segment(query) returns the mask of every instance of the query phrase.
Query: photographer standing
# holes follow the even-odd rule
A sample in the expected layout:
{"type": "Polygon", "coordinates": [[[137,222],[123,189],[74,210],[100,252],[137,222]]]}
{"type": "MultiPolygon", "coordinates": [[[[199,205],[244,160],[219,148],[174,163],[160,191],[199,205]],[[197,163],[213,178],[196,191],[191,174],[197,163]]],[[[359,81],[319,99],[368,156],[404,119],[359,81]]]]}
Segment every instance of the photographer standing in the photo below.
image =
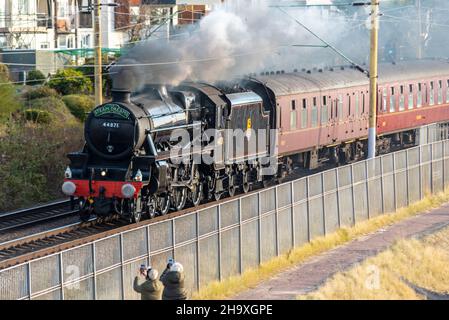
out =
{"type": "Polygon", "coordinates": [[[162,300],[187,300],[187,293],[184,287],[184,277],[183,266],[179,262],[175,262],[173,259],[169,259],[167,267],[162,274],[160,278],[164,286],[162,296],[162,300]]]}
{"type": "Polygon", "coordinates": [[[158,275],[158,271],[149,267],[146,271],[144,265],[142,265],[137,276],[135,277],[133,287],[135,291],[141,294],[141,300],[161,300],[162,286],[159,280],[157,279],[158,275]],[[139,277],[145,277],[145,281],[139,285],[139,277]]]}

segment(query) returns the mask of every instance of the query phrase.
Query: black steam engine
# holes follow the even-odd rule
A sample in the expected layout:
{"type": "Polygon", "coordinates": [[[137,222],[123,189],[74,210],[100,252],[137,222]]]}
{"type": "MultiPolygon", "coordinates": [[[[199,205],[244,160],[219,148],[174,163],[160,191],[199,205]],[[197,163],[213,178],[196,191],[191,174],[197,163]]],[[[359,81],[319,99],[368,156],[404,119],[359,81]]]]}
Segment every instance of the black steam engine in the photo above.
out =
{"type": "Polygon", "coordinates": [[[82,151],[69,154],[70,164],[65,173],[65,179],[62,189],[65,194],[79,200],[81,219],[87,219],[93,214],[101,216],[117,213],[133,222],[139,221],[143,214],[152,217],[165,214],[170,210],[181,210],[187,204],[197,206],[202,200],[217,199],[226,194],[232,196],[238,190],[248,192],[252,184],[263,181],[260,170],[264,164],[256,160],[269,153],[270,107],[271,103],[263,103],[261,96],[238,85],[213,86],[208,84],[189,83],[168,89],[164,86],[148,86],[134,94],[124,90],[114,90],[112,101],[96,107],[89,115],[85,123],[85,145],[82,151]],[[243,132],[243,147],[237,147],[238,134],[243,132]],[[265,128],[266,136],[262,139],[253,133],[265,128]],[[258,143],[260,148],[251,148],[258,143]]]}

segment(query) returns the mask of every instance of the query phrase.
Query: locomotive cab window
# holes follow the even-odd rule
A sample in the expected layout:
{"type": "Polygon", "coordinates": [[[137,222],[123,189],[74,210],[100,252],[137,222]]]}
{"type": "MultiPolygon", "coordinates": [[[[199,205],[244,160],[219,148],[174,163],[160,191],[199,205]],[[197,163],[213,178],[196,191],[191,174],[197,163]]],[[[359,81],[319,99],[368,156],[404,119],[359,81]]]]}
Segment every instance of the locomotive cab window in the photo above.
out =
{"type": "Polygon", "coordinates": [[[409,86],[408,103],[408,109],[413,109],[414,104],[413,87],[415,85],[411,84],[409,86]]]}
{"type": "Polygon", "coordinates": [[[399,111],[404,111],[405,109],[405,104],[404,91],[404,87],[402,84],[400,87],[399,105],[399,111]]]}
{"type": "Polygon", "coordinates": [[[307,99],[303,99],[302,102],[301,119],[301,128],[306,128],[307,126],[307,118],[308,113],[307,106],[307,99]]]}
{"type": "Polygon", "coordinates": [[[395,88],[393,87],[391,87],[390,92],[390,112],[394,112],[395,110],[395,88]]]}

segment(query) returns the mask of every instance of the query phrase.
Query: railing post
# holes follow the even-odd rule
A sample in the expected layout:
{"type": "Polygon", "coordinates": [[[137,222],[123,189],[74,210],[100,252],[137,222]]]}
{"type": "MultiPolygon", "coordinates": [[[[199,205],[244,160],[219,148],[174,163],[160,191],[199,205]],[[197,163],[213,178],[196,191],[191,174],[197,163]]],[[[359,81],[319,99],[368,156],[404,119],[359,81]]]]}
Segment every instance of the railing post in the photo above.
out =
{"type": "Polygon", "coordinates": [[[223,277],[222,279],[222,248],[221,239],[222,235],[221,228],[221,205],[218,205],[217,207],[218,221],[218,269],[219,281],[222,281],[223,277]]]}
{"type": "Polygon", "coordinates": [[[371,163],[375,164],[375,158],[371,159],[373,160],[365,160],[365,171],[366,191],[367,203],[366,201],[367,207],[367,218],[368,220],[371,219],[370,204],[369,182],[370,178],[369,177],[369,172],[368,167],[371,163]]]}
{"type": "Polygon", "coordinates": [[[310,242],[312,237],[311,236],[310,216],[310,186],[309,177],[306,177],[306,187],[307,209],[307,228],[308,238],[308,242],[310,242]]]}
{"type": "Polygon", "coordinates": [[[60,274],[61,292],[61,300],[64,300],[64,276],[63,261],[62,252],[60,252],[59,255],[59,262],[60,274]]]}
{"type": "Polygon", "coordinates": [[[123,237],[123,233],[121,233],[119,234],[120,244],[120,250],[121,268],[121,288],[122,298],[123,300],[125,299],[124,276],[125,278],[124,269],[124,252],[123,237]]]}
{"type": "Polygon", "coordinates": [[[384,187],[384,176],[383,161],[384,157],[383,155],[380,159],[381,178],[381,195],[382,209],[382,213],[385,214],[385,203],[384,197],[385,199],[384,192],[385,188],[384,187]]]}
{"type": "Polygon", "coordinates": [[[353,225],[357,224],[356,223],[356,210],[355,191],[355,187],[354,182],[355,184],[354,177],[354,165],[352,164],[350,165],[351,183],[352,201],[352,205],[353,211],[352,209],[353,221],[353,225]]]}
{"type": "Polygon", "coordinates": [[[407,201],[406,203],[408,207],[410,205],[409,186],[409,150],[406,150],[406,167],[405,165],[406,171],[406,193],[407,201]]]}
{"type": "Polygon", "coordinates": [[[261,202],[261,192],[259,192],[257,193],[258,197],[258,258],[259,266],[262,262],[262,238],[261,234],[262,230],[261,215],[262,215],[261,202]]]}
{"type": "Polygon", "coordinates": [[[418,165],[419,171],[419,195],[421,201],[423,199],[422,184],[422,145],[419,145],[419,167],[418,165]]]}
{"type": "Polygon", "coordinates": [[[243,272],[243,266],[242,239],[242,213],[241,198],[239,198],[238,203],[239,222],[239,269],[241,275],[243,272]]]}
{"type": "MultiPolygon", "coordinates": [[[[96,242],[93,242],[92,245],[92,251],[93,269],[93,292],[94,300],[97,300],[97,287],[96,270],[97,266],[96,265],[96,242]]],[[[125,299],[124,295],[121,299],[125,299]]],[[[123,276],[123,270],[122,272],[122,278],[123,276]]],[[[123,265],[122,263],[122,267],[123,269],[123,265]]],[[[123,281],[122,284],[123,286],[123,281]]],[[[121,254],[122,256],[122,253],[121,254]]]]}
{"type": "Polygon", "coordinates": [[[196,272],[197,284],[196,282],[197,288],[198,291],[200,288],[200,254],[199,235],[199,212],[197,211],[195,212],[196,220],[196,244],[196,266],[197,264],[196,272]]]}
{"type": "Polygon", "coordinates": [[[27,274],[28,290],[28,296],[29,300],[31,300],[32,292],[32,285],[31,280],[32,282],[31,275],[31,264],[30,260],[27,264],[28,268],[27,269],[28,273],[27,274]]]}
{"type": "Polygon", "coordinates": [[[338,168],[336,168],[331,170],[334,170],[336,179],[336,187],[337,205],[337,211],[338,225],[340,229],[342,225],[341,223],[341,219],[340,200],[340,185],[339,176],[339,172],[338,168]]]}
{"type": "Polygon", "coordinates": [[[325,188],[324,177],[324,173],[319,174],[321,175],[322,193],[322,203],[323,221],[323,235],[325,235],[327,234],[326,229],[326,214],[325,197],[325,188]]]}
{"type": "Polygon", "coordinates": [[[175,219],[177,218],[173,218],[171,221],[172,227],[172,240],[173,248],[172,257],[175,261],[176,259],[175,255],[176,241],[176,236],[175,223],[175,219]]]}
{"type": "Polygon", "coordinates": [[[294,196],[294,182],[290,182],[291,202],[291,223],[292,241],[292,248],[294,248],[296,243],[295,223],[294,204],[295,203],[294,196]]]}
{"type": "Polygon", "coordinates": [[[279,214],[278,205],[278,186],[275,186],[275,228],[276,246],[276,256],[278,256],[280,251],[279,237],[278,222],[278,212],[279,214]]]}
{"type": "Polygon", "coordinates": [[[394,202],[394,210],[397,211],[397,197],[396,174],[396,154],[394,153],[392,153],[393,161],[393,170],[392,168],[393,176],[393,184],[394,202]]]}

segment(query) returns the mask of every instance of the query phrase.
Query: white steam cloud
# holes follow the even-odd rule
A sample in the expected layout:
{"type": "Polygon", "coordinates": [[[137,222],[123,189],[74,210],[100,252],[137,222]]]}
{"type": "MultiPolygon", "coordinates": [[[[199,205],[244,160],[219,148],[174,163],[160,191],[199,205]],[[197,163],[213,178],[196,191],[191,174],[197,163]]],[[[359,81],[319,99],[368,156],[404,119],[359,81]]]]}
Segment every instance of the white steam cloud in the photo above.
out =
{"type": "MultiPolygon", "coordinates": [[[[322,45],[323,43],[301,27],[290,17],[272,5],[279,5],[283,2],[270,2],[265,0],[249,1],[227,0],[224,4],[207,15],[196,26],[188,28],[188,36],[181,38],[151,40],[139,43],[120,59],[117,65],[112,68],[114,87],[137,90],[145,84],[152,83],[176,85],[185,80],[198,80],[212,82],[250,73],[278,70],[291,71],[295,69],[319,67],[349,63],[328,48],[311,48],[306,45],[322,45]]],[[[355,8],[343,6],[328,8],[311,7],[285,8],[288,13],[361,65],[367,64],[369,49],[369,7],[355,8]]],[[[416,23],[410,16],[417,15],[416,7],[410,6],[400,10],[380,5],[387,12],[381,19],[380,35],[381,49],[381,60],[415,58],[415,50],[419,38],[416,23]],[[407,46],[407,50],[401,49],[401,45],[407,46]],[[405,54],[401,54],[401,50],[408,53],[409,57],[405,54]]],[[[422,15],[424,32],[435,30],[435,38],[446,33],[436,29],[436,16],[428,13],[431,9],[424,7],[422,15]]],[[[422,0],[423,3],[437,2],[449,8],[446,0],[422,0]]],[[[428,44],[424,43],[427,50],[427,56],[437,56],[428,44]]],[[[444,48],[440,48],[437,52],[449,52],[444,48]]],[[[446,19],[443,14],[440,19],[446,19]]]]}

